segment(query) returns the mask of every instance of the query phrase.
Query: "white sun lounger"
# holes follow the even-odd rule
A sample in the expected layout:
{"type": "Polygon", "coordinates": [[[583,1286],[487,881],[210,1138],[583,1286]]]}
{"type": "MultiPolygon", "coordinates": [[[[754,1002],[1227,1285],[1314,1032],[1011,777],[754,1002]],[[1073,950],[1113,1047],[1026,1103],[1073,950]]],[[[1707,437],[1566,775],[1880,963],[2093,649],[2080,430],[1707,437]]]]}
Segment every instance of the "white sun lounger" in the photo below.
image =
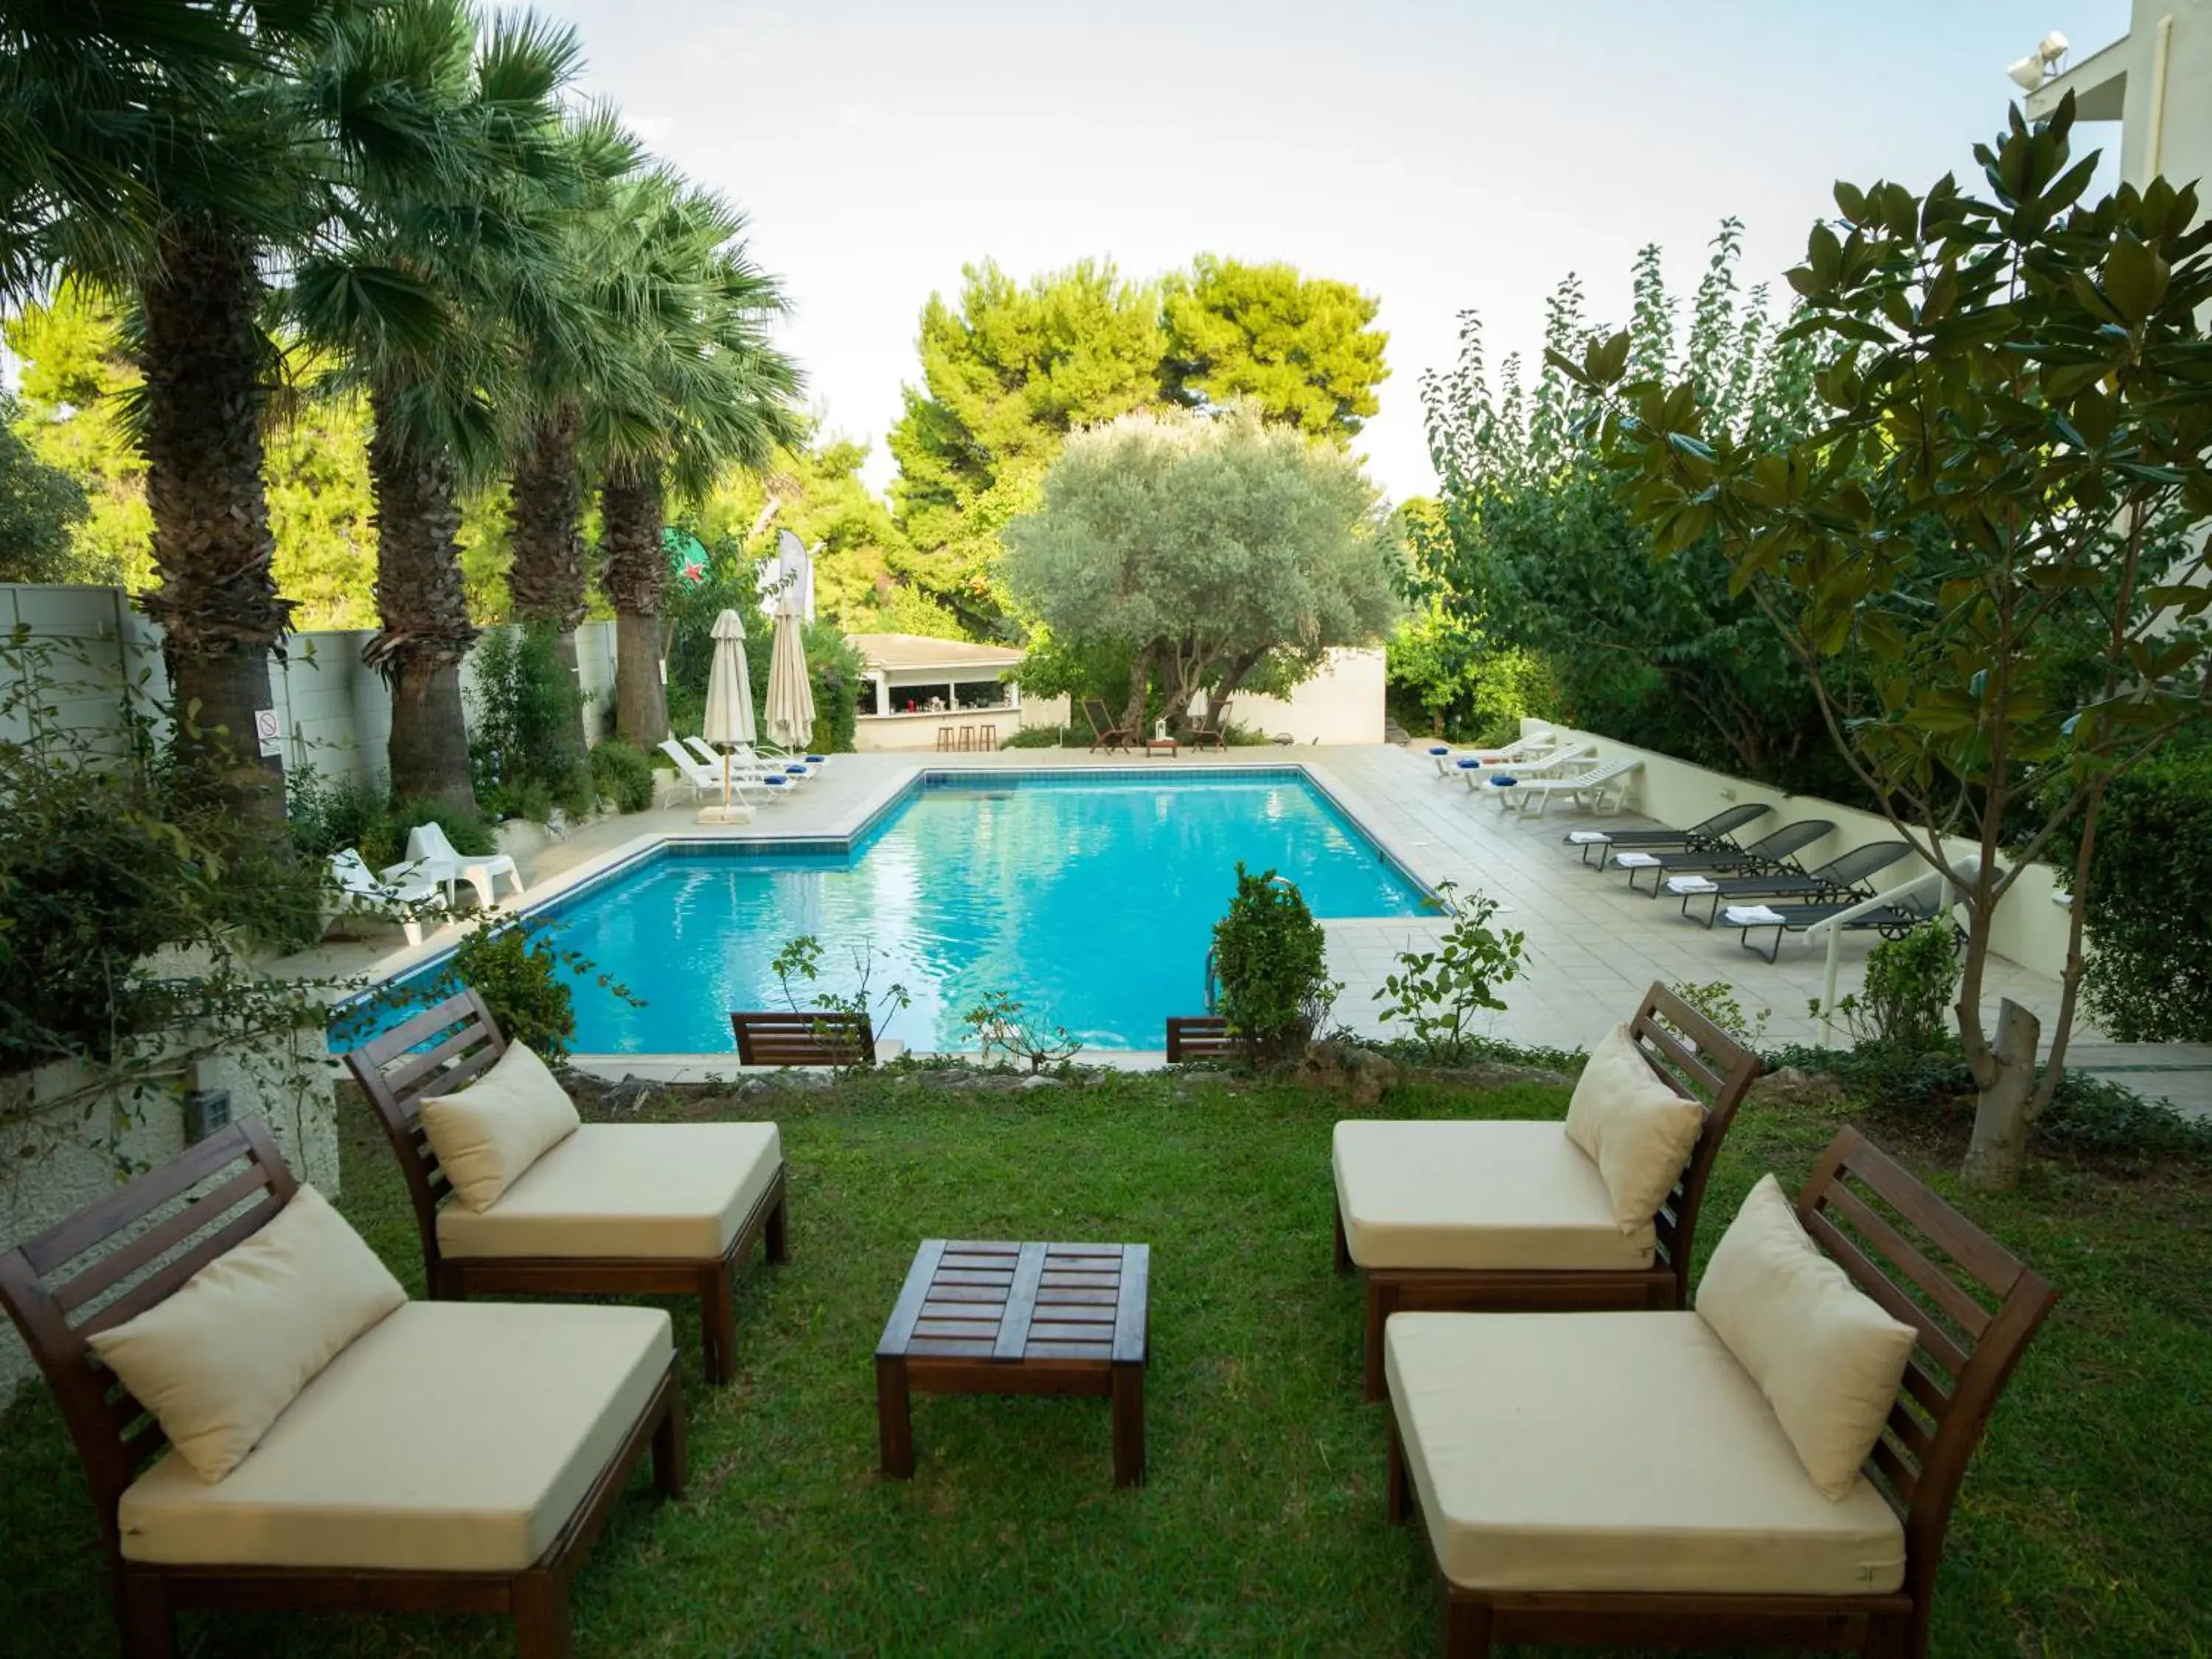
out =
{"type": "Polygon", "coordinates": [[[1493,765],[1462,763],[1458,771],[1472,793],[1482,793],[1492,778],[1503,775],[1522,780],[1553,776],[1568,769],[1589,767],[1595,763],[1596,747],[1589,743],[1577,743],[1524,761],[1493,765]]]}
{"type": "MultiPolygon", "coordinates": [[[[750,747],[734,746],[730,754],[733,777],[742,775],[757,780],[781,775],[794,783],[811,776],[817,769],[795,758],[765,757],[750,747]]],[[[719,780],[722,765],[722,756],[702,737],[695,736],[680,739],[684,745],[699,760],[714,769],[719,780]]]]}
{"type": "Polygon", "coordinates": [[[1620,810],[1625,805],[1629,780],[1641,767],[1639,759],[1615,759],[1571,775],[1553,777],[1516,776],[1510,783],[1500,776],[1491,782],[1502,811],[1510,807],[1525,815],[1531,814],[1530,800],[1535,803],[1532,815],[1542,816],[1553,797],[1565,796],[1583,810],[1598,812],[1620,810]]]}
{"type": "MultiPolygon", "coordinates": [[[[716,756],[711,763],[697,757],[673,738],[662,740],[658,748],[676,769],[678,782],[689,787],[696,799],[721,795],[726,777],[720,756],[716,756]]],[[[769,775],[732,753],[728,775],[729,790],[733,797],[751,805],[762,798],[781,800],[792,793],[793,781],[781,774],[769,775]]]]}
{"type": "Polygon", "coordinates": [[[330,858],[331,871],[338,888],[338,904],[341,910],[373,912],[398,920],[409,945],[421,945],[424,935],[418,908],[442,912],[447,907],[438,883],[422,875],[410,862],[392,866],[380,878],[370,872],[357,848],[349,848],[330,858]]]}
{"type": "Polygon", "coordinates": [[[513,886],[512,896],[520,896],[525,889],[514,857],[501,854],[479,857],[463,856],[453,846],[441,826],[433,821],[411,829],[407,845],[408,862],[422,877],[444,886],[448,904],[454,900],[459,882],[466,881],[474,888],[483,908],[489,908],[495,903],[495,878],[504,875],[513,886]]]}
{"type": "Polygon", "coordinates": [[[1436,765],[1440,778],[1450,779],[1468,769],[1481,769],[1502,764],[1531,764],[1559,745],[1556,733],[1542,732],[1525,737],[1499,747],[1457,751],[1445,744],[1431,744],[1425,751],[1436,765]]]}

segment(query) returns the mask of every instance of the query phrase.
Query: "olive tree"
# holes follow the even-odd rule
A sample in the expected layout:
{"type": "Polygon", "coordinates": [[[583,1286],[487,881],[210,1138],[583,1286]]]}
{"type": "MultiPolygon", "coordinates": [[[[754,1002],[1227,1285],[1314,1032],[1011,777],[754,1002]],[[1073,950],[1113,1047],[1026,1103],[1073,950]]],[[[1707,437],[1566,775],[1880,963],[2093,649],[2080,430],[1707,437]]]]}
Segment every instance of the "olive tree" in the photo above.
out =
{"type": "Polygon", "coordinates": [[[1217,730],[1235,693],[1263,676],[1271,686],[1289,686],[1311,676],[1329,648],[1376,639],[1397,613],[1395,534],[1357,463],[1332,445],[1267,422],[1243,407],[1220,415],[1136,412],[1073,436],[1044,477],[1040,507],[1006,526],[1004,580],[1018,608],[1066,648],[1125,653],[1131,665],[1122,723],[1139,725],[1155,688],[1177,728],[1197,697],[1206,698],[1205,724],[1217,730]]]}
{"type": "Polygon", "coordinates": [[[1598,399],[1600,429],[1621,497],[1664,557],[1717,531],[1741,589],[1753,595],[1809,672],[1830,738],[1892,822],[1950,884],[1968,920],[1956,1016],[1979,1100],[1966,1177],[1996,1187],[2017,1179],[2029,1125],[2058,1087],[2081,973],[2097,820],[2109,786],[2203,711],[2202,616],[2210,599],[2201,523],[2212,511],[2212,352],[2203,320],[2212,301],[2212,223],[2200,222],[2195,190],[2158,180],[2080,205],[2096,158],[2070,161],[2071,99],[2033,128],[2014,109],[2007,132],[1977,150],[1989,194],[1971,195],[1948,175],[1921,196],[1894,182],[1835,187],[1839,219],[1813,227],[1805,262],[1788,276],[1802,303],[1791,332],[1834,350],[1817,380],[1828,417],[1799,439],[1739,439],[1711,426],[1692,387],[1635,376],[1626,336],[1595,341],[1561,369],[1598,399]],[[1981,1011],[1995,910],[2026,867],[2063,832],[2075,850],[2070,931],[2054,1040],[2039,1070],[2039,1022],[2008,1000],[1990,1031],[1981,1011]],[[1974,843],[1971,859],[1946,852],[1953,836],[1974,843]],[[1838,664],[1863,664],[1843,696],[1838,664]]]}

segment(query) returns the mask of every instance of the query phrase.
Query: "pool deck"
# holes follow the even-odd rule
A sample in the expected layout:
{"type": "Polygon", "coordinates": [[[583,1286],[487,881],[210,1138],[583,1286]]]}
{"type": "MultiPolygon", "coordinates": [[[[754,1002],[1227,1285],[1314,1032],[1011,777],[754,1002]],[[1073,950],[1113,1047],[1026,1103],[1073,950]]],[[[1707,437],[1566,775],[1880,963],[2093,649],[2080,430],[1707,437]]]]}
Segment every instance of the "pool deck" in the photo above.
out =
{"type": "MultiPolygon", "coordinates": [[[[1487,891],[1503,902],[1496,924],[1525,933],[1528,958],[1524,976],[1503,990],[1509,1008],[1482,1028],[1498,1039],[1565,1048],[1587,1047],[1629,1013],[1650,983],[1729,981],[1750,1018],[1766,1013],[1768,1043],[1820,1040],[1807,1005],[1822,990],[1824,951],[1791,935],[1773,966],[1741,947],[1735,933],[1682,919],[1674,904],[1628,895],[1621,874],[1585,869],[1562,839],[1571,828],[1644,823],[1632,813],[1599,820],[1572,811],[1527,818],[1503,812],[1405,748],[1379,745],[1229,750],[1226,754],[1152,760],[1097,757],[1079,750],[1029,749],[988,754],[838,755],[822,773],[741,825],[697,824],[695,803],[594,821],[556,843],[514,849],[532,905],[577,885],[665,837],[768,840],[854,835],[923,771],[1011,771],[1106,766],[1171,777],[1209,766],[1300,766],[1417,880],[1487,891]]],[[[1336,1017],[1358,1032],[1382,1033],[1373,995],[1401,950],[1428,948],[1445,925],[1432,918],[1325,921],[1332,973],[1344,983],[1336,1017]]],[[[385,979],[434,957],[453,945],[458,928],[434,928],[421,947],[393,949],[397,930],[371,926],[368,942],[332,942],[276,965],[280,973],[385,979]]],[[[669,1079],[733,1073],[735,1055],[577,1056],[592,1069],[669,1079]]],[[[2011,995],[2049,1021],[2059,1002],[2057,981],[2002,961],[1992,961],[1987,1006],[2011,995]]],[[[1841,988],[1857,988],[1873,939],[1863,934],[1844,939],[1841,988]]],[[[1098,1055],[1106,1063],[1142,1063],[1147,1056],[1098,1055]]]]}

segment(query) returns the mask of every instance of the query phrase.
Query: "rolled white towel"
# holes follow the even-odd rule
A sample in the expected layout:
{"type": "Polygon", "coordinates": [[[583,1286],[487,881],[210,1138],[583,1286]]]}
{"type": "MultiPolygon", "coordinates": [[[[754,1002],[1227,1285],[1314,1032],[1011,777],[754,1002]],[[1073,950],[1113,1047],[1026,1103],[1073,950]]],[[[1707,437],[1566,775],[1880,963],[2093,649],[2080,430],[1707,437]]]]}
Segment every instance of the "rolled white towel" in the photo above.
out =
{"type": "Polygon", "coordinates": [[[1786,920],[1781,914],[1765,905],[1729,906],[1723,913],[1726,922],[1732,926],[1743,927],[1784,925],[1786,920]]]}
{"type": "Polygon", "coordinates": [[[1662,861],[1658,856],[1651,854],[1630,852],[1616,854],[1612,861],[1618,867],[1636,868],[1652,867],[1659,865],[1662,861]]]}
{"type": "Polygon", "coordinates": [[[1717,883],[1707,878],[1692,875],[1670,878],[1666,880],[1667,891],[1678,896],[1688,896],[1710,893],[1717,890],[1717,883]]]}
{"type": "Polygon", "coordinates": [[[1571,844],[1583,845],[1608,844],[1613,839],[1607,832],[1584,830],[1569,832],[1565,839],[1571,844]]]}

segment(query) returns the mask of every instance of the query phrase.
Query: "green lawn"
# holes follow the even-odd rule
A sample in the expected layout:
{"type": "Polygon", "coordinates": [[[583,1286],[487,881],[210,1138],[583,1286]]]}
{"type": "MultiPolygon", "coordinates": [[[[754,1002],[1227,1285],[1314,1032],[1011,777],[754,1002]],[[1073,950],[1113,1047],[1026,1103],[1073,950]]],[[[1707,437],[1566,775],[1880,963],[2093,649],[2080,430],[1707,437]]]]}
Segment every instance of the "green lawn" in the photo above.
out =
{"type": "MultiPolygon", "coordinates": [[[[1431,1654],[1437,1638],[1430,1568],[1421,1538],[1382,1520],[1383,1409],[1358,1403],[1358,1293],[1330,1271],[1328,1130],[1340,1107],[1313,1090],[1158,1078],[1015,1093],[953,1093],[889,1083],[748,1102],[781,1123],[791,1170],[794,1260],[787,1269],[749,1268],[740,1309],[741,1378],[719,1392],[684,1371],[692,1421],[690,1494],[673,1505],[653,1499],[642,1476],[575,1587],[579,1650],[585,1656],[862,1654],[1431,1654]],[[888,1484],[877,1476],[871,1352],[918,1237],[928,1235],[1149,1241],[1154,1250],[1148,1486],[1115,1491],[1103,1401],[917,1397],[918,1479],[888,1484]]],[[[1954,1522],[1935,1623],[1940,1656],[2141,1655],[2212,1652],[2212,1176],[2202,1170],[2130,1182],[2042,1164],[2020,1194],[1966,1207],[2060,1287],[2063,1301],[1997,1413],[1954,1522]]],[[[0,1649],[54,1658],[115,1651],[100,1554],[73,1455],[43,1389],[29,1389],[5,1418],[0,1464],[0,1649]]],[[[185,1621],[191,1659],[507,1654],[507,1629],[492,1620],[228,1616],[185,1621]]],[[[1761,1170],[1798,1181],[1838,1121],[1814,1106],[1747,1108],[1723,1156],[1707,1245],[1761,1170]]],[[[411,1285],[420,1268],[395,1165],[357,1104],[347,1115],[344,1208],[411,1285]]],[[[1563,1092],[1527,1086],[1477,1096],[1407,1087],[1388,1097],[1389,1115],[1559,1115],[1563,1092]]],[[[689,1363],[696,1321],[678,1311],[689,1363]]]]}

